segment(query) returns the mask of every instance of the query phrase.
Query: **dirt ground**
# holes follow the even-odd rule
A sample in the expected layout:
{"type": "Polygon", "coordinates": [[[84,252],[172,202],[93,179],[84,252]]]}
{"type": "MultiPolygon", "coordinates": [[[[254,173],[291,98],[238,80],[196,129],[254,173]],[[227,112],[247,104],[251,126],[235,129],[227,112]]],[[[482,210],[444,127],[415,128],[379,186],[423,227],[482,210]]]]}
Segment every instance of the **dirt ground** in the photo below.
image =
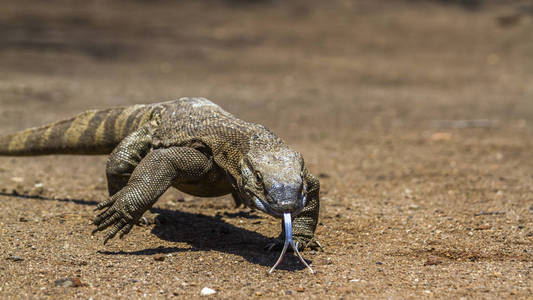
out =
{"type": "Polygon", "coordinates": [[[321,220],[316,234],[326,250],[303,252],[318,274],[312,275],[291,255],[274,274],[267,274],[279,253],[268,253],[262,248],[279,233],[280,221],[251,209],[234,208],[231,198],[201,199],[170,190],[154,206],[163,218],[156,224],[136,227],[124,240],[116,239],[104,246],[102,234],[91,236],[94,205],[106,198],[105,156],[52,156],[25,158],[0,157],[0,298],[198,298],[203,287],[214,288],[216,298],[445,298],[533,298],[533,25],[533,16],[514,14],[530,1],[491,2],[477,8],[412,1],[179,1],[13,1],[0,4],[0,135],[54,121],[88,109],[174,99],[184,96],[206,96],[242,119],[266,125],[304,155],[309,170],[321,178],[321,220]],[[65,278],[75,279],[71,288],[55,282],[65,278]]]}

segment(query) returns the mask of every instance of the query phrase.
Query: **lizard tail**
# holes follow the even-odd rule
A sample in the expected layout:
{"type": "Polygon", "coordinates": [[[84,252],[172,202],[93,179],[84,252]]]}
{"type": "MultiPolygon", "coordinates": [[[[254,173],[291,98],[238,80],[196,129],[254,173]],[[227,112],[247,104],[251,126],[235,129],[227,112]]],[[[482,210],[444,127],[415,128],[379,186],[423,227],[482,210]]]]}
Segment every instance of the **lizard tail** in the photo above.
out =
{"type": "Polygon", "coordinates": [[[99,110],[92,110],[84,112],[72,118],[35,128],[24,130],[16,133],[0,136],[0,155],[7,156],[23,156],[57,154],[81,154],[86,155],[109,154],[118,144],[122,139],[152,119],[155,107],[150,105],[136,105],[132,106],[99,110]]]}

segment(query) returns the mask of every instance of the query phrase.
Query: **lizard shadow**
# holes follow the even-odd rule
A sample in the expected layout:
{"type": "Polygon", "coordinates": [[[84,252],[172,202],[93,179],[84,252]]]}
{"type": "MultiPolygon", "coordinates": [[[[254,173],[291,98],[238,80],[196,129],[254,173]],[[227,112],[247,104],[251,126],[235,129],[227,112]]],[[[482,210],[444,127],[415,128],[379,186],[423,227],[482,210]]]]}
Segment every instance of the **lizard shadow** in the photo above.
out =
{"type": "MultiPolygon", "coordinates": [[[[235,218],[239,217],[249,219],[262,219],[262,217],[249,212],[244,211],[240,211],[236,213],[231,213],[225,212],[222,214],[226,217],[231,218],[235,218]]],[[[217,216],[219,215],[218,213],[217,216]]]]}
{"type": "MultiPolygon", "coordinates": [[[[222,215],[210,216],[158,208],[153,208],[149,211],[159,214],[151,232],[163,240],[174,242],[183,242],[189,244],[193,248],[163,247],[150,248],[137,251],[98,251],[105,255],[148,255],[198,251],[208,251],[212,250],[237,255],[242,257],[251,263],[269,267],[273,265],[279,256],[279,251],[266,251],[264,246],[275,241],[275,238],[267,237],[259,233],[235,226],[222,220],[222,215]]],[[[0,196],[8,196],[29,199],[34,199],[50,201],[71,202],[81,205],[96,206],[99,202],[90,200],[72,199],[54,199],[39,195],[29,195],[21,194],[15,191],[11,193],[5,192],[0,192],[0,196]]],[[[305,268],[290,250],[277,269],[293,271],[300,270],[305,268]]],[[[227,218],[243,218],[251,220],[262,220],[261,216],[244,212],[237,213],[222,213],[227,218]]],[[[309,264],[311,261],[306,260],[309,264]]]]}
{"type": "MultiPolygon", "coordinates": [[[[189,244],[193,248],[164,247],[150,248],[137,251],[99,252],[108,255],[142,255],[165,254],[192,251],[217,251],[240,256],[251,263],[263,266],[272,267],[279,256],[280,251],[274,251],[268,252],[264,247],[268,244],[274,242],[274,238],[267,237],[259,233],[235,226],[222,220],[221,215],[211,216],[158,208],[152,208],[152,212],[159,214],[157,221],[151,232],[161,239],[175,243],[180,242],[189,244]]],[[[288,252],[283,261],[277,269],[293,271],[300,270],[305,268],[292,252],[288,252]]],[[[250,219],[259,219],[262,217],[251,215],[250,219]]]]}
{"type": "Polygon", "coordinates": [[[0,196],[17,197],[17,198],[32,199],[48,201],[70,202],[81,205],[92,205],[96,206],[99,202],[98,201],[88,200],[75,199],[65,198],[52,198],[46,197],[39,195],[31,195],[21,194],[14,190],[14,191],[10,193],[6,192],[0,192],[0,196]]]}

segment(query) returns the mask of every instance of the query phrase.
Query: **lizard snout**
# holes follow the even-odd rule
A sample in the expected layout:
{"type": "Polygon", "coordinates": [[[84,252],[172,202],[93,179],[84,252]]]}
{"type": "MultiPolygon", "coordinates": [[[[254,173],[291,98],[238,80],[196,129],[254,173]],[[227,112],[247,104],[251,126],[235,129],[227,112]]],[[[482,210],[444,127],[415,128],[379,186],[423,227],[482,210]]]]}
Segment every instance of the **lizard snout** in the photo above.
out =
{"type": "Polygon", "coordinates": [[[271,209],[275,210],[277,212],[282,213],[295,213],[302,209],[304,205],[300,191],[301,189],[301,185],[293,184],[275,184],[270,187],[267,195],[271,209]]]}
{"type": "Polygon", "coordinates": [[[291,200],[293,201],[284,201],[277,203],[271,205],[272,209],[276,210],[277,212],[284,213],[291,213],[293,214],[297,212],[304,207],[297,202],[298,201],[291,200]]]}

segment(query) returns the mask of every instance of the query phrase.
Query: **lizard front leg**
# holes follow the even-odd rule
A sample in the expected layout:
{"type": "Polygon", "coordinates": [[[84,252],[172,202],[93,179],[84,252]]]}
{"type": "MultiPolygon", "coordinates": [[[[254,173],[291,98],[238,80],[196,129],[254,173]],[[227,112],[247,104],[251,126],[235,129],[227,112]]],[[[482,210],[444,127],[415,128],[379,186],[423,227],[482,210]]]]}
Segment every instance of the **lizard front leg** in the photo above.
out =
{"type": "Polygon", "coordinates": [[[104,212],[100,213],[93,221],[97,227],[92,233],[111,227],[105,239],[104,244],[120,232],[120,237],[126,235],[137,222],[144,212],[150,208],[157,200],[174,182],[182,180],[192,180],[199,179],[207,173],[212,164],[208,158],[200,152],[192,148],[180,147],[174,147],[165,149],[156,149],[147,154],[137,166],[133,172],[126,186],[112,196],[110,201],[106,201],[98,205],[97,209],[107,208],[104,212]]]}
{"type": "MultiPolygon", "coordinates": [[[[316,249],[321,247],[320,243],[313,237],[318,223],[320,203],[319,202],[319,196],[320,184],[318,179],[311,174],[306,172],[305,179],[307,186],[308,192],[307,196],[308,200],[305,206],[301,212],[293,218],[293,230],[294,240],[298,245],[299,250],[302,250],[306,248],[316,249]]],[[[283,236],[284,232],[282,232],[283,236]]]]}

